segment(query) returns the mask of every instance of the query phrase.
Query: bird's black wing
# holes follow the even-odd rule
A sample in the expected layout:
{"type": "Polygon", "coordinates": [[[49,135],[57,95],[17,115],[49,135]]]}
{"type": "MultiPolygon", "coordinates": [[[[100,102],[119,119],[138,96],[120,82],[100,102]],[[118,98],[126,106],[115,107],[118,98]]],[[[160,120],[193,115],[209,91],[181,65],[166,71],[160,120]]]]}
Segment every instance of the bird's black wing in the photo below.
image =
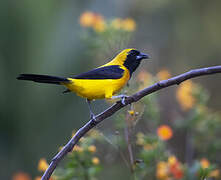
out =
{"type": "Polygon", "coordinates": [[[92,70],[78,75],[73,77],[73,78],[78,79],[120,79],[123,75],[124,71],[125,70],[119,67],[121,66],[117,65],[109,65],[111,66],[106,66],[98,68],[92,70]]]}

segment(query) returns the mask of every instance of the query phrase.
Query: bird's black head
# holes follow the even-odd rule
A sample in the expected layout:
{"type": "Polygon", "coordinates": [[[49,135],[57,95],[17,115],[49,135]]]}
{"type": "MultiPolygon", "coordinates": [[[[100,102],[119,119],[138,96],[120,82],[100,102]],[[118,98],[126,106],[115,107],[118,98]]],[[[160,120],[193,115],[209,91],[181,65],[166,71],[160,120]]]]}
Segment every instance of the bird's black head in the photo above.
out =
{"type": "Polygon", "coordinates": [[[131,50],[127,53],[126,60],[125,60],[123,65],[129,70],[130,74],[130,77],[135,70],[136,70],[140,63],[142,59],[148,59],[150,58],[148,54],[141,53],[140,51],[133,49],[131,50]]]}

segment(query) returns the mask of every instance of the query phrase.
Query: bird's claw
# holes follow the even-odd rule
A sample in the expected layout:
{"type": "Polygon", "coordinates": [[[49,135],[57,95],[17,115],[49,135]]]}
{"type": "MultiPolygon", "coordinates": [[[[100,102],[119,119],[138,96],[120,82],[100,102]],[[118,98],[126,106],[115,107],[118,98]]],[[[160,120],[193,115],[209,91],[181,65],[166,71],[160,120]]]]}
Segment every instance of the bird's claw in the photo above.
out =
{"type": "Polygon", "coordinates": [[[126,104],[125,102],[126,98],[130,97],[124,94],[120,94],[122,95],[112,96],[112,99],[121,98],[121,102],[123,105],[127,105],[126,104]]]}
{"type": "Polygon", "coordinates": [[[97,122],[95,114],[91,113],[90,118],[92,122],[92,123],[97,124],[97,122]]]}
{"type": "Polygon", "coordinates": [[[124,95],[121,97],[121,103],[124,105],[126,105],[125,101],[127,97],[128,98],[130,96],[124,95]]]}

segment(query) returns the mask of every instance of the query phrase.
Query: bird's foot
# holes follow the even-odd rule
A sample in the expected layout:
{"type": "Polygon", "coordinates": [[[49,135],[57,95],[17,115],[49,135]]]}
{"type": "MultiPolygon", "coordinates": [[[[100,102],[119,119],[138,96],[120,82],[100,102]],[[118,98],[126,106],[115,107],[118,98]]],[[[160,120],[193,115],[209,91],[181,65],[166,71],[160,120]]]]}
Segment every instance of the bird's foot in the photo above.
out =
{"type": "Polygon", "coordinates": [[[124,105],[126,105],[125,101],[127,97],[128,98],[130,96],[126,96],[126,95],[122,97],[121,98],[121,103],[124,105]]]}
{"type": "Polygon", "coordinates": [[[130,97],[124,94],[121,95],[113,96],[112,95],[112,99],[121,98],[121,102],[123,105],[127,105],[126,104],[125,102],[126,98],[130,97]]]}
{"type": "Polygon", "coordinates": [[[92,122],[92,123],[96,125],[97,123],[96,117],[94,113],[92,113],[90,114],[90,118],[92,122]]]}

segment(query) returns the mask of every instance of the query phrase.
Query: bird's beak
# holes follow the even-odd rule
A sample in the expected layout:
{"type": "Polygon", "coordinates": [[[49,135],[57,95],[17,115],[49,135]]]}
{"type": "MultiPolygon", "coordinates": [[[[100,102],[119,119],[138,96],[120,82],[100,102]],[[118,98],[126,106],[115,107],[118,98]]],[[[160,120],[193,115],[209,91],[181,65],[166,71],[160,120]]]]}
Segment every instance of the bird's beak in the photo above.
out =
{"type": "Polygon", "coordinates": [[[148,59],[151,57],[147,54],[143,53],[139,52],[141,53],[136,57],[137,60],[148,59]]]}

